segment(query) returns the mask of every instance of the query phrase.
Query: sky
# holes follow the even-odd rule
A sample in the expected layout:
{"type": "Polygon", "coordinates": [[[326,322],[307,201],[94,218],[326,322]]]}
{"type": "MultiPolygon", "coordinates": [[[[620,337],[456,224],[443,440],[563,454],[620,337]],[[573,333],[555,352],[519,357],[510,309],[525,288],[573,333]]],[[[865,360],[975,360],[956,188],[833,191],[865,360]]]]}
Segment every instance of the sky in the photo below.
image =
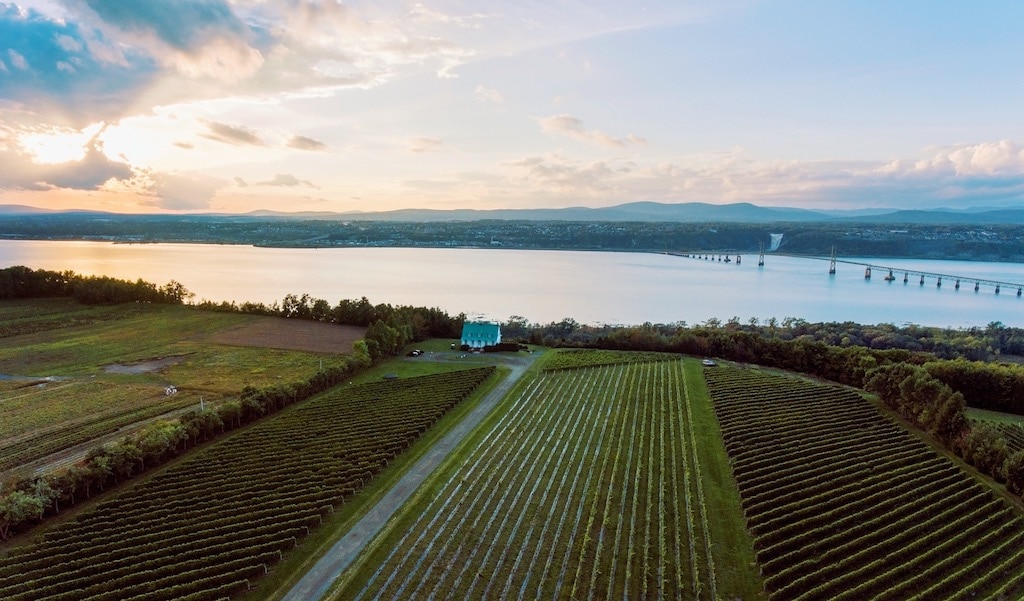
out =
{"type": "Polygon", "coordinates": [[[0,0],[0,204],[137,213],[242,213],[250,211],[377,211],[399,209],[604,207],[633,201],[735,203],[816,209],[1024,207],[1024,3],[1017,0],[790,0],[542,1],[244,0],[0,0]]]}

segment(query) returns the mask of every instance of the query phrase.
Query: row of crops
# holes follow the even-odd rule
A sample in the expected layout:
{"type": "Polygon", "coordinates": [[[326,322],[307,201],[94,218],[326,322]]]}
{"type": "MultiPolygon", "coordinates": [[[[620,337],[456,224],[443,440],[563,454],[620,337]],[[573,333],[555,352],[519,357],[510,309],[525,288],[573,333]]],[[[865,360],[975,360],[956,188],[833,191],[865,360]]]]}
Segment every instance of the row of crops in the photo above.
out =
{"type": "Polygon", "coordinates": [[[336,599],[423,599],[446,598],[493,599],[631,599],[664,598],[716,599],[736,596],[720,584],[711,524],[715,508],[707,504],[702,476],[704,452],[695,441],[693,411],[686,398],[683,361],[664,361],[543,372],[509,402],[499,420],[464,457],[464,462],[448,471],[440,491],[418,506],[411,525],[392,534],[396,540],[376,570],[346,582],[336,599]]]}
{"type": "Polygon", "coordinates": [[[642,351],[625,351],[598,349],[564,349],[557,352],[549,354],[544,363],[544,370],[574,369],[574,368],[627,363],[636,363],[657,361],[678,360],[680,355],[673,353],[642,351]]]}
{"type": "Polygon", "coordinates": [[[249,589],[250,580],[259,576],[341,504],[494,371],[489,367],[407,379],[338,387],[192,455],[151,478],[102,503],[68,523],[47,532],[41,539],[0,559],[0,598],[8,601],[214,599],[249,589]]]}
{"type": "Polygon", "coordinates": [[[758,559],[771,600],[958,599],[1009,599],[1024,596],[1024,522],[1008,502],[891,421],[854,392],[749,370],[724,367],[706,370],[706,377],[740,492],[749,530],[754,536],[758,559]]]}
{"type": "Polygon", "coordinates": [[[14,391],[4,399],[4,421],[0,428],[0,471],[4,471],[117,431],[123,427],[198,403],[196,396],[187,393],[166,397],[162,390],[152,386],[135,386],[92,381],[70,381],[59,383],[48,383],[45,388],[34,387],[14,391]]]}

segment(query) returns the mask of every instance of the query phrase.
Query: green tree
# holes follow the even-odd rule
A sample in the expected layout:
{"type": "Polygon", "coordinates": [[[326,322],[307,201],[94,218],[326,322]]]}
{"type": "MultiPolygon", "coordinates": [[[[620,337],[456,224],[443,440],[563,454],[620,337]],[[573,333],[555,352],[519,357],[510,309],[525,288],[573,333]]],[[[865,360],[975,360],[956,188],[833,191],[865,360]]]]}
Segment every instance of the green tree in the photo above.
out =
{"type": "Polygon", "coordinates": [[[1014,494],[1019,495],[1024,495],[1024,450],[1020,450],[1012,454],[1007,458],[1003,468],[1003,472],[1008,490],[1014,494]]]}
{"type": "Polygon", "coordinates": [[[41,517],[45,509],[45,505],[43,499],[27,492],[20,490],[15,490],[0,498],[0,540],[6,540],[9,536],[12,529],[33,520],[41,517]]]}

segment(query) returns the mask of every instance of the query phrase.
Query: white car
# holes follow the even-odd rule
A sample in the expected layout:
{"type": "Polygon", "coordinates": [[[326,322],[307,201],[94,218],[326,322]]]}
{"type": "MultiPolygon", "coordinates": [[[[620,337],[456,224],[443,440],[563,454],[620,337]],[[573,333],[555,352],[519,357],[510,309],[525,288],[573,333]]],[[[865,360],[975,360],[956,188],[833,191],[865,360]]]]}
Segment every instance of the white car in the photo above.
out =
{"type": "Polygon", "coordinates": [[[706,367],[710,367],[718,365],[716,363],[716,362],[710,359],[705,359],[702,361],[702,365],[706,367]]]}

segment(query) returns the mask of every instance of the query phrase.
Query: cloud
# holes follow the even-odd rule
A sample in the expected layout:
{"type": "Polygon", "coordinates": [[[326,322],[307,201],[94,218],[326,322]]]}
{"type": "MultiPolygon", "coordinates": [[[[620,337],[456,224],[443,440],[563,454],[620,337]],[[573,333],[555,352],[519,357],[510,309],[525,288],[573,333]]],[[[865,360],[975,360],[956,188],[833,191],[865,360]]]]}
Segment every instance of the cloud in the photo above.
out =
{"type": "Polygon", "coordinates": [[[589,130],[585,129],[581,120],[568,114],[561,114],[538,119],[542,132],[570,137],[582,141],[608,147],[623,147],[630,144],[644,144],[647,142],[642,138],[633,134],[629,134],[624,138],[617,138],[598,130],[589,130]]]}
{"type": "Polygon", "coordinates": [[[262,52],[248,43],[253,36],[250,28],[239,19],[229,4],[222,0],[179,0],[175,2],[146,2],[132,3],[128,9],[122,0],[85,0],[88,10],[83,17],[95,16],[90,22],[112,42],[116,40],[116,44],[93,40],[89,45],[96,55],[115,63],[127,60],[120,46],[127,44],[140,49],[156,61],[189,77],[208,76],[231,82],[246,78],[259,69],[263,62],[262,52]]]}
{"type": "Polygon", "coordinates": [[[529,156],[501,164],[509,175],[490,186],[491,196],[521,202],[524,198],[551,206],[566,206],[585,199],[594,204],[608,204],[642,199],[669,202],[753,202],[769,206],[848,209],[874,207],[912,209],[940,207],[1000,206],[1015,207],[1024,206],[1024,160],[1020,145],[1006,141],[962,145],[930,151],[925,158],[896,161],[840,161],[754,160],[742,148],[678,157],[674,160],[648,164],[615,159],[585,162],[559,155],[529,156]]]}
{"type": "Polygon", "coordinates": [[[84,158],[78,162],[65,163],[50,171],[47,176],[46,182],[56,187],[82,190],[97,189],[102,185],[112,179],[119,180],[132,178],[133,172],[128,164],[110,160],[102,151],[102,145],[94,138],[88,146],[84,158]]]}
{"type": "Polygon", "coordinates": [[[525,181],[536,187],[574,196],[592,197],[609,193],[619,187],[616,181],[619,177],[611,163],[604,161],[584,163],[573,161],[557,155],[543,157],[529,157],[508,163],[508,165],[525,169],[525,181]]]}
{"type": "Polygon", "coordinates": [[[77,53],[82,51],[84,47],[83,43],[69,35],[65,34],[56,34],[54,39],[58,47],[69,53],[77,53]]]}
{"type": "Polygon", "coordinates": [[[445,24],[451,24],[466,28],[478,29],[482,21],[489,16],[479,13],[461,16],[445,14],[428,8],[421,3],[417,3],[412,6],[411,13],[414,17],[433,22],[445,24]]]}
{"type": "Polygon", "coordinates": [[[230,184],[226,180],[198,173],[151,173],[147,175],[150,182],[148,188],[149,194],[152,199],[152,205],[163,209],[179,211],[195,210],[209,208],[212,200],[218,190],[230,184]]]}
{"type": "Polygon", "coordinates": [[[37,164],[31,155],[16,148],[0,148],[0,162],[4,167],[0,172],[0,189],[13,189],[43,191],[59,188],[73,190],[97,190],[112,180],[129,180],[135,175],[130,165],[109,159],[103,152],[98,132],[87,142],[82,159],[52,164],[37,164]]]}
{"type": "Polygon", "coordinates": [[[266,145],[257,131],[243,126],[234,126],[219,122],[211,121],[205,123],[209,131],[200,134],[202,137],[227,144],[236,145],[244,145],[262,146],[266,145]]]}
{"type": "Polygon", "coordinates": [[[299,135],[293,135],[287,143],[287,147],[303,150],[318,151],[326,149],[326,144],[320,141],[307,137],[299,135]]]}
{"type": "Polygon", "coordinates": [[[80,127],[101,120],[112,121],[146,111],[155,106],[226,97],[325,96],[343,89],[381,87],[407,70],[433,66],[439,78],[455,77],[454,69],[474,53],[449,38],[448,31],[463,31],[478,16],[454,17],[419,7],[410,12],[400,8],[374,8],[371,16],[335,0],[180,0],[173,2],[125,2],[121,0],[65,0],[39,3],[26,10],[0,1],[0,73],[18,73],[5,81],[0,96],[30,106],[53,122],[80,127]]]}
{"type": "Polygon", "coordinates": [[[482,102],[494,104],[502,104],[506,101],[502,94],[493,88],[486,87],[481,85],[482,86],[477,86],[474,92],[475,97],[482,102]]]}
{"type": "Polygon", "coordinates": [[[116,118],[135,102],[137,96],[152,80],[152,63],[129,47],[120,47],[119,54],[126,59],[114,63],[102,60],[88,50],[88,40],[107,42],[99,32],[80,28],[81,22],[66,19],[61,15],[49,17],[34,9],[20,10],[12,5],[0,3],[0,39],[7,48],[0,50],[0,58],[6,59],[5,78],[0,93],[0,98],[31,106],[33,111],[48,118],[51,123],[70,124],[78,128],[95,121],[116,118]]]}
{"type": "Polygon", "coordinates": [[[253,185],[262,186],[289,187],[294,187],[303,186],[313,188],[318,188],[313,184],[306,180],[301,180],[291,174],[276,174],[272,179],[264,181],[257,182],[253,185]]]}
{"type": "Polygon", "coordinates": [[[23,55],[13,49],[8,49],[8,56],[11,65],[16,69],[24,71],[29,69],[28,63],[23,55]]]}
{"type": "Polygon", "coordinates": [[[979,175],[1020,174],[1024,173],[1024,148],[1009,139],[1003,141],[953,146],[938,150],[931,157],[914,162],[911,168],[904,163],[896,162],[886,164],[886,172],[951,173],[958,175],[979,175]]]}
{"type": "Polygon", "coordinates": [[[430,152],[438,149],[443,145],[443,141],[436,138],[418,137],[409,141],[409,150],[414,153],[420,154],[430,152]]]}

